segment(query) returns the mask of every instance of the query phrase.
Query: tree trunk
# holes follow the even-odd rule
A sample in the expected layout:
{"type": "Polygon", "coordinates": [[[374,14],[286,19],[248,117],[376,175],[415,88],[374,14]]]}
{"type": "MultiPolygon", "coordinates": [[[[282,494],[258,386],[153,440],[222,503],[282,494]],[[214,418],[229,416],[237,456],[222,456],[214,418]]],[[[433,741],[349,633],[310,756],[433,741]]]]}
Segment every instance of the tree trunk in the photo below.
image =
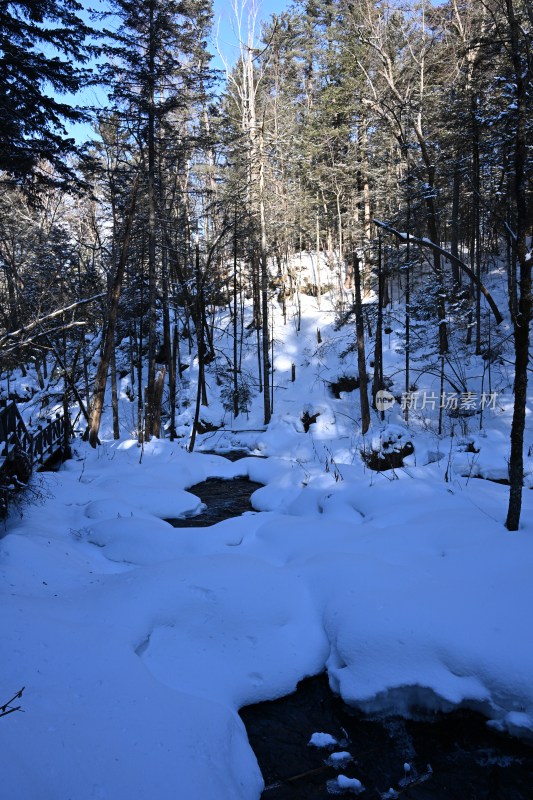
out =
{"type": "MultiPolygon", "coordinates": [[[[458,158],[454,166],[452,204],[451,232],[450,243],[450,251],[457,259],[459,256],[459,222],[460,198],[461,176],[459,162],[458,158]]],[[[460,284],[460,272],[456,263],[452,261],[452,269],[453,283],[457,288],[460,284]]]]}
{"type": "MultiPolygon", "coordinates": [[[[383,276],[382,253],[382,239],[380,232],[378,242],[378,302],[376,326],[374,356],[374,369],[372,390],[373,404],[375,406],[376,393],[383,389],[383,352],[382,343],[383,321],[383,276]]],[[[381,409],[380,414],[382,421],[384,418],[384,411],[381,409]]]]}
{"type": "Polygon", "coordinates": [[[529,330],[532,314],[532,289],[531,260],[528,253],[527,238],[529,215],[528,193],[529,189],[527,172],[528,154],[527,124],[528,120],[527,101],[531,88],[533,67],[528,44],[523,45],[528,59],[526,70],[521,57],[520,38],[523,34],[515,13],[513,0],[506,0],[507,17],[509,25],[510,47],[516,85],[516,128],[514,144],[514,163],[513,190],[516,208],[516,253],[519,266],[519,292],[517,313],[513,320],[515,359],[514,406],[511,433],[511,447],[509,467],[510,492],[506,526],[509,531],[515,531],[519,529],[522,503],[523,479],[523,454],[527,396],[529,345],[530,337],[529,330]]]}
{"type": "MultiPolygon", "coordinates": [[[[167,251],[163,251],[162,266],[162,294],[163,316],[163,344],[165,363],[168,369],[169,403],[170,416],[169,427],[169,431],[170,439],[172,440],[176,437],[175,426],[175,399],[176,383],[175,362],[173,358],[173,351],[171,339],[170,307],[169,302],[169,286],[168,263],[167,251]]],[[[155,408],[158,409],[159,405],[156,398],[155,408]]]]}
{"type": "Polygon", "coordinates": [[[161,421],[162,403],[165,379],[166,367],[162,367],[159,371],[155,381],[154,390],[153,430],[153,434],[156,438],[160,438],[161,434],[161,421]]]}
{"type": "Polygon", "coordinates": [[[148,285],[149,291],[148,306],[148,367],[145,410],[144,431],[145,441],[149,441],[153,433],[154,415],[154,405],[155,375],[156,367],[155,362],[157,342],[156,291],[156,208],[155,185],[156,161],[155,110],[155,74],[156,70],[155,59],[156,45],[155,26],[155,0],[149,0],[149,39],[147,65],[148,69],[148,104],[147,127],[148,169],[147,179],[148,187],[148,285]]]}
{"type": "Polygon", "coordinates": [[[120,439],[119,413],[118,404],[117,374],[116,361],[116,351],[115,340],[112,345],[110,364],[111,380],[112,410],[113,426],[113,436],[115,440],[120,439]]]}
{"type": "Polygon", "coordinates": [[[239,397],[238,374],[238,288],[237,281],[238,251],[237,246],[238,242],[237,235],[237,209],[235,206],[234,215],[233,248],[233,412],[235,419],[239,413],[239,397]]]}
{"type": "Polygon", "coordinates": [[[356,253],[354,253],[354,271],[355,293],[356,321],[357,349],[358,361],[359,383],[360,400],[362,424],[362,433],[366,434],[370,425],[370,410],[368,397],[368,393],[364,333],[364,319],[362,310],[360,262],[356,253]]]}
{"type": "Polygon", "coordinates": [[[169,396],[170,418],[170,436],[171,442],[177,435],[175,426],[176,408],[177,375],[181,373],[177,372],[180,368],[179,341],[179,334],[178,325],[174,322],[173,329],[173,337],[171,358],[172,368],[172,378],[169,378],[169,396]]]}
{"type": "MultiPolygon", "coordinates": [[[[480,150],[478,117],[478,98],[473,94],[471,111],[472,125],[472,160],[473,182],[473,232],[472,239],[474,263],[476,276],[479,282],[481,281],[481,229],[480,190],[481,186],[480,175],[480,150]]],[[[475,289],[476,344],[475,351],[476,355],[480,355],[482,350],[481,343],[481,294],[478,283],[475,289]]]]}
{"type": "Polygon", "coordinates": [[[132,188],[132,196],[118,263],[110,298],[106,334],[102,355],[98,365],[94,391],[90,414],[88,440],[92,447],[96,447],[98,440],[98,436],[103,408],[108,371],[113,347],[123,278],[125,270],[138,190],[138,175],[132,188]]]}
{"type": "MultiPolygon", "coordinates": [[[[139,321],[139,327],[137,347],[137,381],[138,385],[137,396],[137,427],[138,443],[142,444],[144,440],[143,415],[144,411],[143,382],[143,367],[142,352],[144,328],[142,316],[139,321]]],[[[141,308],[143,305],[143,298],[142,281],[141,284],[141,308]]]]}
{"type": "MultiPolygon", "coordinates": [[[[427,212],[427,223],[430,240],[440,248],[440,238],[437,207],[435,200],[435,168],[424,137],[420,119],[414,125],[414,130],[418,140],[423,161],[426,169],[428,186],[426,190],[425,201],[427,212]]],[[[439,340],[439,355],[447,354],[449,349],[446,319],[445,294],[444,278],[440,255],[437,249],[433,249],[433,268],[437,279],[438,291],[437,309],[439,340]]]]}
{"type": "Polygon", "coordinates": [[[318,200],[318,195],[317,198],[316,221],[316,242],[315,246],[316,250],[316,279],[317,301],[319,311],[321,307],[321,276],[320,253],[320,222],[318,200]]]}
{"type": "Polygon", "coordinates": [[[263,366],[263,390],[264,424],[268,426],[271,417],[270,382],[270,362],[269,329],[268,298],[268,271],[266,227],[264,193],[264,168],[263,137],[262,130],[260,134],[259,157],[259,198],[260,220],[261,254],[261,299],[262,321],[262,344],[263,366]]]}
{"type": "Polygon", "coordinates": [[[406,423],[409,418],[409,404],[408,399],[410,391],[410,365],[411,345],[410,341],[411,327],[411,310],[410,306],[411,300],[411,249],[410,245],[411,233],[411,212],[410,179],[408,176],[407,220],[407,235],[408,233],[406,248],[406,268],[405,273],[406,277],[405,300],[405,317],[404,321],[405,331],[405,395],[406,399],[404,411],[404,416],[406,423]]]}

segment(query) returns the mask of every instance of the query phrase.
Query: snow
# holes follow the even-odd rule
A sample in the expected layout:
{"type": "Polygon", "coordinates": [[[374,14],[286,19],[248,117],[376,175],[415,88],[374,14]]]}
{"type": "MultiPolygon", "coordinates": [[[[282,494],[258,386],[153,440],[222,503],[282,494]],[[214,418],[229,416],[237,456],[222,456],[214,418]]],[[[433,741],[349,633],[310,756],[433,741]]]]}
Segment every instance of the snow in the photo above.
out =
{"type": "Polygon", "coordinates": [[[322,732],[313,733],[309,742],[309,745],[314,747],[321,748],[335,747],[338,743],[336,739],[330,734],[322,732]]]}
{"type": "MultiPolygon", "coordinates": [[[[386,413],[384,424],[375,414],[368,436],[359,434],[357,391],[334,399],[328,384],[343,374],[355,374],[355,355],[344,356],[345,332],[333,332],[333,313],[302,295],[302,330],[276,320],[276,387],[274,419],[265,431],[259,401],[236,421],[213,400],[208,419],[225,421],[225,430],[198,437],[198,447],[222,451],[238,447],[258,456],[232,463],[219,455],[185,452],[186,439],[153,441],[142,448],[125,432],[121,442],[106,441],[96,450],[76,441],[75,457],[58,472],[34,478],[41,499],[13,512],[0,545],[0,620],[4,643],[0,683],[5,700],[25,685],[21,712],[9,715],[0,724],[3,793],[12,800],[184,798],[191,800],[256,800],[264,784],[237,710],[244,705],[290,694],[302,678],[327,670],[332,689],[363,712],[408,714],[416,707],[445,710],[463,706],[480,710],[495,729],[533,738],[533,644],[529,611],[533,606],[533,493],[525,488],[521,531],[510,535],[503,526],[509,488],[484,479],[506,477],[511,399],[505,365],[500,368],[499,403],[472,421],[445,418],[445,434],[437,436],[429,411],[411,414],[407,429],[398,403],[386,413]],[[164,520],[201,514],[202,503],[187,489],[210,477],[246,476],[264,485],[251,496],[254,511],[205,529],[174,529],[164,520]],[[370,470],[359,456],[362,448],[411,440],[415,449],[402,468],[381,473],[370,470]],[[303,411],[321,415],[305,434],[303,411]],[[297,381],[292,384],[290,364],[297,364],[297,381]],[[316,344],[316,327],[321,328],[323,344],[316,344]]],[[[327,785],[330,792],[363,793],[359,780],[341,775],[327,785]]],[[[309,744],[334,749],[339,745],[331,734],[317,731],[309,744]]],[[[533,446],[531,403],[527,414],[526,451],[533,446]]],[[[526,457],[526,487],[533,486],[533,459],[526,457]]],[[[392,371],[394,352],[385,352],[385,369],[392,371]]],[[[348,753],[332,752],[340,767],[348,753]]],[[[187,378],[194,397],[194,367],[187,378]]],[[[101,437],[111,429],[106,417],[101,437]]]]}
{"type": "Polygon", "coordinates": [[[327,789],[329,794],[343,794],[345,793],[357,795],[365,791],[363,784],[357,778],[350,778],[340,773],[336,778],[332,779],[327,782],[327,789]]]}
{"type": "Polygon", "coordinates": [[[329,764],[336,767],[344,767],[348,763],[353,760],[351,754],[347,751],[337,751],[339,752],[334,752],[329,755],[327,762],[329,764]]]}
{"type": "MultiPolygon", "coordinates": [[[[362,710],[406,712],[414,705],[445,710],[461,704],[481,709],[499,729],[523,733],[533,732],[533,655],[529,618],[518,610],[532,607],[533,535],[529,525],[516,537],[504,532],[497,516],[506,487],[457,478],[453,485],[436,483],[437,464],[427,466],[428,478],[403,476],[394,482],[376,474],[362,483],[347,474],[342,484],[308,464],[306,469],[279,459],[247,459],[233,464],[217,456],[190,455],[167,441],[146,445],[141,464],[137,447],[125,443],[93,451],[80,443],[78,460],[67,463],[58,475],[43,475],[44,504],[26,508],[22,519],[12,519],[1,545],[3,658],[1,683],[7,695],[24,685],[23,712],[9,716],[1,725],[5,795],[14,798],[158,797],[223,798],[259,798],[262,780],[237,712],[241,706],[290,693],[302,677],[328,670],[331,687],[362,710]],[[171,528],[162,518],[166,513],[186,513],[193,508],[185,487],[209,475],[231,476],[244,473],[267,483],[255,496],[276,510],[229,520],[204,531],[171,528]]],[[[337,741],[330,734],[316,732],[309,744],[334,747],[337,741]]],[[[336,788],[355,791],[356,783],[336,788]]]]}

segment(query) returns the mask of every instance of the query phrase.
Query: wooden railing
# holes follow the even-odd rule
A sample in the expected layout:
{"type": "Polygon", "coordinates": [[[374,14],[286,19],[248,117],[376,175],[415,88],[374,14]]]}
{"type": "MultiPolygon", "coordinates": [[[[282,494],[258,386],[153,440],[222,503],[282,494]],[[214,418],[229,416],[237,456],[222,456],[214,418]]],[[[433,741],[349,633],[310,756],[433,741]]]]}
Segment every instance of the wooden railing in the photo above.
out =
{"type": "Polygon", "coordinates": [[[13,402],[0,409],[0,453],[4,458],[7,457],[12,449],[17,446],[31,458],[32,456],[32,436],[28,431],[15,403],[13,402]]]}
{"type": "Polygon", "coordinates": [[[63,415],[57,413],[55,417],[48,420],[45,426],[39,425],[32,436],[32,465],[42,464],[49,458],[57,453],[57,451],[63,448],[65,441],[65,419],[63,415]]]}
{"type": "Polygon", "coordinates": [[[41,425],[33,432],[28,431],[15,403],[12,402],[0,408],[0,516],[5,515],[10,491],[14,488],[20,488],[29,478],[34,467],[43,465],[62,450],[71,438],[70,421],[65,419],[64,415],[58,413],[41,425]]]}

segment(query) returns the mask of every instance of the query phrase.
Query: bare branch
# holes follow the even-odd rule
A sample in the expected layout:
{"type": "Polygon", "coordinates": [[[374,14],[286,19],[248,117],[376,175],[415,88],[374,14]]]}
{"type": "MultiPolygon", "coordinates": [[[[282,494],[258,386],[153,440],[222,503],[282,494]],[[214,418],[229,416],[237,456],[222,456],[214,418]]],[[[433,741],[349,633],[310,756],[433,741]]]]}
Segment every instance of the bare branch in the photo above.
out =
{"type": "Polygon", "coordinates": [[[503,317],[491,295],[482,282],[477,277],[474,271],[460,259],[435,243],[427,239],[423,239],[406,233],[401,233],[388,224],[374,218],[373,222],[377,226],[396,236],[400,241],[413,243],[428,248],[454,263],[464,272],[469,276],[486,298],[489,305],[494,314],[497,324],[499,324],[503,321],[503,317]]]}
{"type": "Polygon", "coordinates": [[[67,324],[58,326],[44,331],[39,331],[30,337],[21,341],[15,343],[4,349],[3,352],[7,354],[21,349],[22,348],[30,346],[37,340],[44,335],[48,336],[59,332],[63,332],[75,328],[84,327],[88,325],[88,321],[74,321],[67,324]]]}
{"type": "Polygon", "coordinates": [[[0,347],[9,341],[27,333],[39,326],[44,322],[57,317],[72,310],[100,299],[106,296],[106,293],[101,293],[88,298],[84,299],[50,313],[23,327],[15,331],[9,332],[0,337],[0,347]]]}
{"type": "Polygon", "coordinates": [[[21,698],[24,691],[25,687],[22,687],[12,698],[3,704],[0,708],[0,717],[5,716],[12,713],[17,711],[22,710],[20,705],[16,706],[11,705],[14,701],[21,698]]]}

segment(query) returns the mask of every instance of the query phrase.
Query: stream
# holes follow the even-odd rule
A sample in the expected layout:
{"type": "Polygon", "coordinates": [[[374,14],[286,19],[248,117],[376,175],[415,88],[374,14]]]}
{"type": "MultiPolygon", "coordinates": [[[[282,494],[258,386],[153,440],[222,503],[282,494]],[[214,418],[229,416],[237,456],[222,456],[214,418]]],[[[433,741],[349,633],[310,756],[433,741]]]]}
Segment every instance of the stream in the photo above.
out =
{"type": "MultiPolygon", "coordinates": [[[[325,800],[334,796],[352,797],[356,795],[373,800],[390,800],[397,797],[412,800],[533,800],[533,748],[515,738],[497,733],[488,727],[481,715],[465,710],[444,714],[422,714],[413,721],[399,717],[373,718],[348,706],[330,690],[327,677],[323,674],[301,681],[294,693],[281,699],[242,708],[240,712],[265,781],[263,800],[325,800]],[[314,732],[329,734],[336,742],[327,748],[308,744],[314,732]],[[331,754],[345,752],[344,759],[331,754]]],[[[230,479],[209,479],[190,488],[208,507],[195,518],[166,520],[176,527],[205,527],[251,510],[250,495],[262,485],[243,478],[230,479]]],[[[249,454],[240,452],[232,461],[249,454]]]]}
{"type": "Polygon", "coordinates": [[[175,528],[206,527],[253,510],[250,501],[251,494],[263,485],[252,481],[247,478],[239,478],[227,479],[211,478],[187,489],[187,491],[197,496],[207,507],[202,513],[194,517],[182,518],[171,518],[166,520],[175,528]]]}
{"type": "Polygon", "coordinates": [[[375,719],[356,711],[331,692],[326,674],[301,681],[295,693],[281,699],[243,708],[240,712],[265,781],[264,800],[325,800],[335,795],[353,797],[355,792],[340,792],[337,780],[339,774],[360,781],[365,790],[359,795],[370,800],[399,797],[414,800],[531,800],[533,796],[533,749],[518,740],[492,731],[481,715],[465,710],[444,714],[426,714],[415,720],[394,717],[375,719]],[[321,749],[308,745],[313,733],[329,733],[339,744],[321,749]],[[346,752],[346,760],[332,766],[328,764],[332,752],[346,752]]]}

